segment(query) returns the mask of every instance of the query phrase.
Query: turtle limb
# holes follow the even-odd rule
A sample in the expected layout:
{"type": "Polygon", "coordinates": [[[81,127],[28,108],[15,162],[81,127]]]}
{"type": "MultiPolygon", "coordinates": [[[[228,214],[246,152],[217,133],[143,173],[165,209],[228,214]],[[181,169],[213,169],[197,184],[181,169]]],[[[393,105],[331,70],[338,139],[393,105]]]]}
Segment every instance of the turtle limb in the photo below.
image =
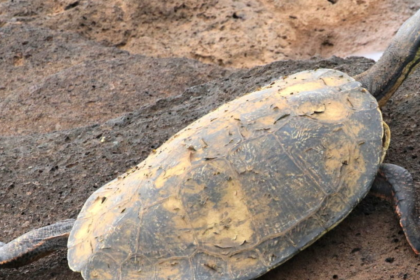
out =
{"type": "Polygon", "coordinates": [[[355,79],[362,83],[363,87],[367,89],[378,101],[380,107],[384,106],[403,82],[420,64],[420,9],[401,26],[397,33],[392,40],[389,46],[385,51],[380,60],[368,70],[356,76],[355,79]]]}
{"type": "Polygon", "coordinates": [[[372,194],[392,202],[399,217],[401,226],[410,245],[415,253],[419,255],[420,249],[420,219],[419,215],[420,209],[416,208],[416,192],[411,175],[407,170],[399,166],[391,164],[382,164],[379,169],[378,173],[371,189],[372,194]]]}
{"type": "Polygon", "coordinates": [[[13,240],[7,244],[0,242],[0,268],[15,268],[26,265],[41,258],[50,254],[58,249],[67,247],[67,240],[71,229],[75,221],[74,219],[68,219],[48,226],[33,230],[13,240]]]}

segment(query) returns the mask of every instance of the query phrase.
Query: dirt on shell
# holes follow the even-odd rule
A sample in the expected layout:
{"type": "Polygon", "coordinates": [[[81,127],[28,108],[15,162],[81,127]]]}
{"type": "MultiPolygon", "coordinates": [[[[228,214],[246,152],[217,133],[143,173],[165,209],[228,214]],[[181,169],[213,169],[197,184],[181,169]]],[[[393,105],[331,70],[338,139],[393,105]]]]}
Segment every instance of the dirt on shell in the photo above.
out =
{"type": "MultiPolygon", "coordinates": [[[[183,127],[222,104],[268,83],[276,78],[303,70],[321,68],[334,68],[354,76],[369,68],[374,62],[363,58],[316,58],[298,61],[281,59],[351,54],[383,50],[398,26],[420,6],[416,1],[343,0],[255,1],[169,1],[162,2],[150,1],[0,1],[0,172],[2,179],[0,187],[0,241],[7,242],[28,231],[63,219],[76,217],[84,202],[93,191],[147,157],[150,152],[183,127]],[[264,65],[249,69],[234,69],[264,65]]],[[[296,257],[261,278],[267,279],[416,279],[420,269],[418,257],[414,255],[406,241],[391,206],[373,197],[367,197],[342,223],[296,257]]],[[[392,142],[386,161],[406,167],[413,175],[416,185],[420,187],[420,117],[420,70],[409,78],[382,111],[392,131],[392,142]]],[[[63,250],[26,267],[0,270],[0,279],[60,279],[81,280],[80,274],[71,272],[67,265],[66,254],[63,250]]]]}

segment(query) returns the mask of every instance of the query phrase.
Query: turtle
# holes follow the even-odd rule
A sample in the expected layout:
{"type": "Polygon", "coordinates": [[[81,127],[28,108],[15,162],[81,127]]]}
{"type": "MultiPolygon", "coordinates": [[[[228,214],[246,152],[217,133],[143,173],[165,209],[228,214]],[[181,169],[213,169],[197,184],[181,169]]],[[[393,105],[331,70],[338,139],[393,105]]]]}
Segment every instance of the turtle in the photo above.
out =
{"type": "Polygon", "coordinates": [[[370,191],[391,201],[394,206],[407,240],[416,255],[420,250],[420,226],[413,180],[407,170],[396,165],[383,163],[390,141],[390,129],[383,120],[380,109],[420,62],[420,10],[404,23],[379,61],[367,71],[354,77],[333,69],[313,69],[282,77],[265,86],[225,104],[194,122],[174,135],[139,164],[93,193],[84,205],[76,220],[70,219],[32,231],[0,247],[0,267],[18,267],[31,262],[59,248],[67,247],[69,265],[72,270],[81,272],[84,279],[253,279],[282,264],[309,246],[343,220],[370,191]]]}

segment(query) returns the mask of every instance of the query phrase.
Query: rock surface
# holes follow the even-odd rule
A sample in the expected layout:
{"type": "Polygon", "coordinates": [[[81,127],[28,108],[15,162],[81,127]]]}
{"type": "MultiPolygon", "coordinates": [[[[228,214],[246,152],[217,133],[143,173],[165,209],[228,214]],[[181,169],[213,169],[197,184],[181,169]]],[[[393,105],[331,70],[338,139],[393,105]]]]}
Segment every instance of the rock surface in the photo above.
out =
{"type": "Polygon", "coordinates": [[[73,0],[30,0],[8,1],[2,0],[0,4],[0,25],[9,22],[19,22],[59,31],[70,31],[80,33],[86,38],[108,45],[116,46],[133,53],[156,57],[185,57],[229,67],[249,67],[266,64],[276,60],[309,58],[313,56],[328,56],[332,54],[343,56],[355,53],[367,53],[383,50],[394,33],[403,21],[411,15],[420,5],[416,0],[395,1],[391,0],[288,0],[276,1],[254,0],[239,1],[233,0],[213,0],[207,1],[185,0],[152,1],[120,0],[77,1],[73,0]]]}
{"type": "MultiPolygon", "coordinates": [[[[0,187],[0,240],[6,242],[31,229],[76,216],[88,196],[96,189],[142,160],[155,148],[180,129],[221,104],[265,84],[282,75],[319,67],[332,68],[354,75],[368,69],[373,62],[366,59],[318,58],[301,61],[285,60],[250,69],[237,69],[224,67],[247,67],[264,64],[283,58],[307,58],[313,55],[347,54],[383,48],[401,22],[420,6],[415,1],[343,0],[262,2],[252,1],[171,1],[159,6],[151,1],[0,1],[0,172],[2,179],[0,187]]],[[[419,272],[419,259],[410,250],[390,205],[369,196],[350,215],[344,222],[299,255],[260,279],[416,279],[419,272]]],[[[420,71],[416,71],[401,88],[383,111],[393,133],[392,143],[386,161],[404,166],[413,174],[416,184],[420,187],[420,116],[420,71]]],[[[0,279],[80,279],[80,275],[68,269],[64,250],[26,267],[18,269],[0,270],[0,279]]]]}

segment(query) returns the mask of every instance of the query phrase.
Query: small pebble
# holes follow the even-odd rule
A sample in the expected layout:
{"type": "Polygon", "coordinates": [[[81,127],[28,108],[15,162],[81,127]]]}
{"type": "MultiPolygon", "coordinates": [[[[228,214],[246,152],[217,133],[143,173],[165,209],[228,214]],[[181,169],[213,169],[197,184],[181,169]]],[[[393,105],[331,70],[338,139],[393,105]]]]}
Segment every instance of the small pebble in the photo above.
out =
{"type": "Polygon", "coordinates": [[[390,257],[386,258],[385,261],[389,263],[393,263],[394,262],[394,258],[390,257]]]}

